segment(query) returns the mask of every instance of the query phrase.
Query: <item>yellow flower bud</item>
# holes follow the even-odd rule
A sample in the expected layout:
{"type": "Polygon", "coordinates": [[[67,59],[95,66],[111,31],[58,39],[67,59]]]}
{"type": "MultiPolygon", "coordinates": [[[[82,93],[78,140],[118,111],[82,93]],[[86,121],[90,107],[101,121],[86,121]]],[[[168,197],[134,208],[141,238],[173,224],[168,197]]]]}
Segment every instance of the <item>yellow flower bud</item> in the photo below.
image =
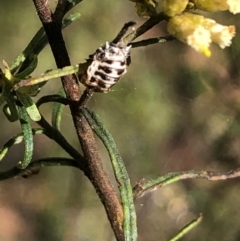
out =
{"type": "Polygon", "coordinates": [[[206,11],[212,12],[229,10],[231,12],[235,14],[240,12],[240,1],[238,0],[191,0],[195,5],[196,8],[201,10],[206,11]]]}
{"type": "Polygon", "coordinates": [[[162,8],[164,13],[169,16],[172,17],[183,12],[186,8],[189,2],[189,0],[180,0],[182,1],[176,0],[163,0],[162,3],[162,8]]]}

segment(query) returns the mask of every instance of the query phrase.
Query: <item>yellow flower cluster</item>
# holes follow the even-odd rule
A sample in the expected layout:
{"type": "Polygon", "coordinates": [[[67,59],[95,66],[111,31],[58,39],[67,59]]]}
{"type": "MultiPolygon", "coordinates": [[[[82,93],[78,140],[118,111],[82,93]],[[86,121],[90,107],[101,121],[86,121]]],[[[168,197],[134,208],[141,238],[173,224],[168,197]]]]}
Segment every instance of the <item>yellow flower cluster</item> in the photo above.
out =
{"type": "Polygon", "coordinates": [[[202,53],[209,57],[211,53],[209,49],[211,42],[218,44],[222,48],[226,48],[224,47],[230,46],[232,38],[235,36],[235,26],[224,26],[215,22],[214,20],[207,18],[197,14],[189,13],[183,13],[183,14],[175,16],[169,19],[168,25],[168,29],[169,33],[175,36],[180,40],[186,43],[197,51],[202,53]]]}
{"type": "MultiPolygon", "coordinates": [[[[240,0],[161,0],[161,6],[162,10],[165,15],[168,22],[168,30],[170,34],[192,47],[197,51],[209,56],[211,55],[209,48],[211,43],[217,43],[222,49],[231,45],[232,39],[235,35],[235,26],[224,26],[211,19],[203,17],[202,15],[191,13],[195,10],[201,10],[210,12],[223,11],[227,10],[234,14],[240,13],[240,0]]],[[[129,0],[136,3],[136,9],[139,16],[150,17],[154,17],[157,13],[158,0],[129,0]]]]}

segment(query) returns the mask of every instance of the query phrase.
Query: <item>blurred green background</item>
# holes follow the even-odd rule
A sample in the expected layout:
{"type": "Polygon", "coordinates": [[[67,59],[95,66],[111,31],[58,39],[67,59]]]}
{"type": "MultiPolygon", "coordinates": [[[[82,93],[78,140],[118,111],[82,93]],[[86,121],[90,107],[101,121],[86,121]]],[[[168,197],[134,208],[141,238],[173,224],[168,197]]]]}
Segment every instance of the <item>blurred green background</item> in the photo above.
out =
{"type": "MultiPolygon", "coordinates": [[[[189,47],[177,41],[132,49],[132,63],[123,79],[107,94],[95,94],[89,105],[98,114],[113,135],[126,164],[133,185],[142,177],[150,178],[174,171],[181,171],[193,169],[202,170],[228,171],[239,166],[240,147],[240,80],[239,76],[240,44],[240,17],[225,12],[206,15],[225,25],[235,24],[237,31],[232,46],[223,50],[216,46],[212,46],[212,57],[208,58],[196,52],[189,47]]],[[[0,241],[42,240],[49,241],[67,241],[115,240],[104,210],[93,188],[85,176],[78,170],[66,167],[41,168],[40,174],[27,179],[20,178],[5,180],[0,183],[0,241]]],[[[166,241],[182,227],[202,213],[203,219],[202,223],[182,239],[188,241],[218,240],[223,241],[240,241],[240,192],[239,179],[216,182],[202,180],[189,180],[179,182],[151,193],[136,201],[138,219],[139,241],[166,241]]],[[[136,15],[133,2],[125,1],[103,1],[84,1],[74,8],[72,12],[81,12],[80,19],[64,30],[64,38],[73,64],[82,62],[102,44],[116,36],[123,24],[130,20],[136,21],[139,27],[145,20],[136,15]]],[[[23,0],[0,1],[1,57],[10,64],[25,47],[41,25],[33,5],[32,1],[23,0]]],[[[58,146],[44,136],[36,136],[34,159],[51,156],[67,156],[58,146]]],[[[1,112],[0,141],[1,146],[10,138],[20,131],[19,123],[9,123],[1,112]]],[[[46,70],[56,68],[49,46],[39,55],[39,65],[33,75],[38,76],[46,70]]],[[[62,132],[78,150],[79,146],[68,109],[64,108],[62,132]]],[[[19,145],[14,147],[0,165],[1,172],[15,166],[23,154],[23,146],[19,145]]],[[[106,170],[117,189],[107,153],[102,144],[98,141],[101,155],[106,170]]],[[[166,35],[166,23],[161,23],[145,34],[143,38],[162,36],[166,35]]],[[[41,95],[56,93],[60,86],[60,80],[53,80],[43,88],[41,95]]],[[[49,120],[51,116],[51,105],[46,105],[40,110],[49,120]]],[[[56,1],[51,1],[53,9],[56,1]]]]}

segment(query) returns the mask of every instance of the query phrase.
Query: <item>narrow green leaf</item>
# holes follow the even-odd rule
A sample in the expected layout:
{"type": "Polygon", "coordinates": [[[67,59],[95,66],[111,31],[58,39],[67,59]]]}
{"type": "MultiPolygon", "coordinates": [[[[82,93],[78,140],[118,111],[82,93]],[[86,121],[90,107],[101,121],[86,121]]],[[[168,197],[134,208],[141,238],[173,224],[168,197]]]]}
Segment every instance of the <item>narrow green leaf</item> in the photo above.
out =
{"type": "Polygon", "coordinates": [[[67,66],[61,69],[52,70],[48,71],[40,76],[41,77],[29,78],[25,79],[19,82],[14,85],[14,90],[18,90],[20,93],[21,89],[18,88],[23,88],[23,87],[35,85],[43,82],[52,79],[64,76],[70,74],[76,73],[82,70],[86,69],[87,65],[86,63],[82,63],[84,64],[79,64],[72,66],[67,66]]]}
{"type": "Polygon", "coordinates": [[[195,227],[202,221],[202,216],[200,213],[200,216],[196,219],[193,220],[179,231],[175,236],[174,234],[174,238],[173,236],[169,241],[176,241],[183,237],[186,234],[195,227]]]}
{"type": "Polygon", "coordinates": [[[18,114],[14,97],[11,92],[11,86],[8,80],[6,79],[4,80],[6,80],[4,84],[2,93],[2,97],[6,102],[7,104],[3,107],[3,111],[5,115],[10,122],[14,122],[14,121],[18,120],[18,114]]]}
{"type": "MultiPolygon", "coordinates": [[[[19,144],[23,141],[23,133],[20,133],[14,137],[10,139],[5,143],[3,147],[0,151],[0,161],[2,160],[7,153],[10,148],[14,145],[19,144]]],[[[44,133],[44,130],[41,128],[37,128],[32,130],[34,136],[35,135],[44,133]]]]}
{"type": "Polygon", "coordinates": [[[123,205],[124,219],[123,227],[124,231],[125,241],[137,241],[137,231],[136,214],[133,199],[132,187],[130,181],[126,168],[119,151],[118,150],[114,140],[112,136],[101,121],[98,115],[88,109],[82,108],[81,111],[91,127],[96,134],[102,141],[107,150],[111,160],[115,176],[119,186],[120,193],[122,205],[123,205]]]}
{"type": "Polygon", "coordinates": [[[23,169],[24,169],[28,166],[32,159],[34,143],[33,142],[33,135],[31,126],[28,114],[24,106],[20,106],[19,104],[18,109],[18,113],[22,130],[24,142],[25,149],[24,154],[24,158],[23,160],[18,162],[18,168],[23,169]]]}
{"type": "Polygon", "coordinates": [[[40,91],[43,86],[47,83],[47,81],[43,81],[43,82],[33,85],[29,86],[24,86],[17,90],[17,92],[33,97],[37,95],[40,91]]]}
{"type": "Polygon", "coordinates": [[[2,96],[0,96],[0,106],[5,102],[5,98],[2,96]]]}
{"type": "Polygon", "coordinates": [[[4,103],[3,99],[4,100],[6,101],[6,105],[3,107],[3,111],[5,115],[10,122],[14,122],[14,121],[18,120],[18,115],[15,100],[14,96],[13,96],[11,91],[12,89],[12,81],[13,79],[10,70],[8,69],[8,65],[4,60],[3,62],[5,69],[4,74],[1,75],[1,81],[3,82],[2,97],[2,101],[0,102],[4,103]]]}
{"type": "Polygon", "coordinates": [[[10,105],[10,106],[7,104],[6,103],[3,107],[3,112],[7,118],[10,122],[14,122],[18,120],[18,116],[17,109],[15,103],[8,100],[7,101],[10,105]]]}
{"type": "MultiPolygon", "coordinates": [[[[62,114],[62,112],[64,105],[58,102],[54,102],[53,108],[52,111],[52,119],[51,117],[52,126],[58,130],[60,130],[60,126],[62,114]]],[[[59,89],[58,95],[63,96],[61,97],[66,97],[65,93],[63,88],[61,87],[60,91],[59,89]]]]}
{"type": "Polygon", "coordinates": [[[19,73],[14,76],[16,78],[20,80],[20,79],[24,79],[30,75],[36,68],[38,63],[38,58],[36,54],[31,54],[29,57],[29,59],[27,67],[19,73]]]}
{"type": "Polygon", "coordinates": [[[24,107],[25,107],[26,111],[31,119],[34,121],[38,121],[41,120],[41,115],[37,107],[33,101],[30,96],[23,94],[19,92],[16,92],[18,98],[24,107]]]}

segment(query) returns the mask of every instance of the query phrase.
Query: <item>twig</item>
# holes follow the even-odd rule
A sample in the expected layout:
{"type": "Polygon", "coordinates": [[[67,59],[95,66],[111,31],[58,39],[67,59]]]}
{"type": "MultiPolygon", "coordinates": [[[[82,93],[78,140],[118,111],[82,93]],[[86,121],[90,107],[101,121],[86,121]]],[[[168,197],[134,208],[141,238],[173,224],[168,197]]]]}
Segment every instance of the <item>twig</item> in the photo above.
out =
{"type": "Polygon", "coordinates": [[[52,102],[56,102],[60,103],[64,105],[68,105],[69,104],[69,100],[62,96],[57,94],[53,95],[46,95],[42,97],[38,100],[36,105],[39,107],[43,104],[45,103],[52,102]]]}
{"type": "Polygon", "coordinates": [[[61,23],[62,19],[64,16],[66,12],[65,10],[70,3],[68,0],[58,0],[58,1],[54,14],[54,20],[57,22],[61,23]]]}
{"type": "Polygon", "coordinates": [[[129,43],[133,41],[135,39],[142,35],[156,25],[160,22],[169,18],[166,16],[161,12],[162,13],[158,13],[156,16],[152,17],[149,19],[143,24],[134,31],[126,36],[123,40],[129,43]]]}
{"type": "MultiPolygon", "coordinates": [[[[85,172],[87,171],[86,166],[86,162],[83,156],[71,145],[70,144],[61,133],[60,131],[54,128],[47,122],[43,116],[42,115],[40,121],[36,122],[44,129],[44,134],[48,137],[53,140],[58,144],[72,157],[77,160],[78,160],[78,167],[85,172]]],[[[69,104],[69,100],[61,96],[57,95],[51,95],[47,96],[44,96],[39,99],[36,104],[38,108],[43,104],[45,103],[52,102],[58,102],[65,105],[69,104]]]]}
{"type": "Polygon", "coordinates": [[[133,189],[135,198],[138,198],[152,191],[180,180],[189,179],[195,179],[197,178],[206,179],[210,181],[217,181],[235,178],[240,177],[240,168],[237,168],[237,169],[226,172],[204,171],[205,170],[200,171],[190,170],[191,171],[179,172],[175,172],[169,173],[165,175],[149,181],[146,181],[143,179],[138,182],[133,189]]]}
{"type": "Polygon", "coordinates": [[[53,157],[55,158],[46,158],[40,159],[36,161],[32,162],[28,165],[26,169],[20,169],[16,167],[13,167],[13,168],[9,170],[4,172],[0,172],[0,181],[15,177],[23,174],[27,172],[32,170],[34,168],[50,166],[67,166],[78,167],[78,165],[76,161],[74,159],[58,157],[53,157]]]}
{"type": "Polygon", "coordinates": [[[62,19],[67,12],[76,5],[82,1],[83,0],[71,0],[73,1],[65,0],[58,0],[58,4],[57,5],[54,13],[54,17],[55,21],[59,22],[59,24],[62,20],[62,19]]]}
{"type": "MultiPolygon", "coordinates": [[[[104,206],[113,229],[116,237],[118,241],[123,241],[123,233],[121,225],[119,222],[119,218],[122,214],[122,207],[108,177],[107,176],[103,168],[93,133],[87,122],[81,113],[79,113],[79,109],[78,102],[81,95],[80,89],[75,75],[69,75],[62,77],[62,83],[67,97],[70,101],[70,108],[77,134],[82,147],[87,166],[87,170],[84,172],[94,186],[104,206]]],[[[52,18],[52,13],[48,4],[38,12],[39,17],[43,25],[58,68],[62,68],[71,65],[69,57],[66,49],[61,31],[60,24],[55,22],[52,18]]],[[[45,0],[33,0],[36,9],[45,0]]]]}
{"type": "Polygon", "coordinates": [[[81,97],[79,102],[79,106],[83,107],[86,106],[86,105],[92,96],[93,94],[93,90],[88,88],[86,88],[81,97]]]}
{"type": "Polygon", "coordinates": [[[168,36],[153,38],[145,39],[143,40],[131,43],[132,48],[134,48],[146,46],[158,43],[162,43],[172,41],[176,39],[175,37],[171,35],[166,35],[168,36]]]}

